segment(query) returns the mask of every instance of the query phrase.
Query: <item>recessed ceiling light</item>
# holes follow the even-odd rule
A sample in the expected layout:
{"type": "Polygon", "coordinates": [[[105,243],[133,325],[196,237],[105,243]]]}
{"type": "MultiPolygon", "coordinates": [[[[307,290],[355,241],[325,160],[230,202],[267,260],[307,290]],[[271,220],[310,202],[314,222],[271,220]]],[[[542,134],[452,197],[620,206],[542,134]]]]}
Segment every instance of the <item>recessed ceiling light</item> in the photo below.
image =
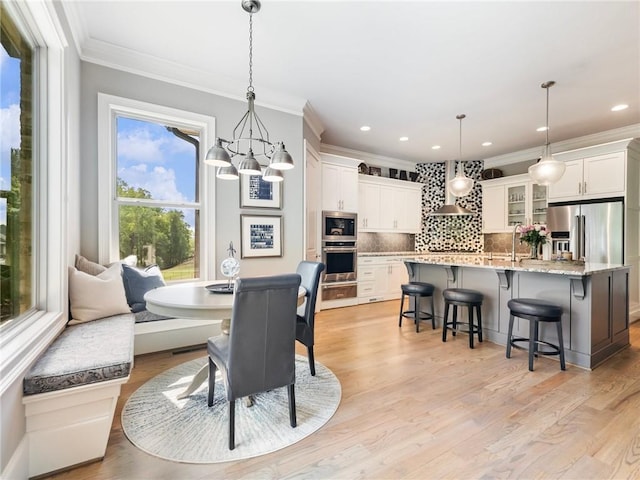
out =
{"type": "Polygon", "coordinates": [[[404,142],[405,142],[409,140],[409,137],[405,136],[403,136],[399,138],[399,141],[404,142]]]}
{"type": "Polygon", "coordinates": [[[483,147],[491,146],[492,144],[492,142],[488,141],[484,142],[482,144],[483,147]]]}
{"type": "Polygon", "coordinates": [[[367,125],[364,125],[360,127],[360,130],[364,132],[372,130],[371,129],[371,127],[367,125]]]}
{"type": "Polygon", "coordinates": [[[618,112],[616,111],[621,111],[627,109],[629,106],[626,104],[619,104],[621,105],[617,105],[611,108],[611,111],[618,112]]]}
{"type": "Polygon", "coordinates": [[[538,132],[545,132],[548,128],[549,127],[543,126],[538,128],[535,130],[538,132]]]}
{"type": "Polygon", "coordinates": [[[431,147],[433,150],[437,150],[441,148],[441,146],[439,145],[435,145],[431,147]]]}

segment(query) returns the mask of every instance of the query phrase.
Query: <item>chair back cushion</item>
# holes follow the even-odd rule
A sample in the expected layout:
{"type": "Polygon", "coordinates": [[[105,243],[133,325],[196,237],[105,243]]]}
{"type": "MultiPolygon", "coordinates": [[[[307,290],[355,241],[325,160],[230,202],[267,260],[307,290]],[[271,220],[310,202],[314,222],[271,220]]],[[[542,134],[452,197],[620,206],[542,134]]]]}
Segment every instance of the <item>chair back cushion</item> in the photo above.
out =
{"type": "Polygon", "coordinates": [[[293,384],[295,380],[295,331],[297,300],[301,277],[297,273],[271,276],[237,279],[235,286],[233,310],[229,338],[228,377],[229,386],[227,394],[229,400],[272,389],[293,384]]]}
{"type": "Polygon", "coordinates": [[[302,306],[298,308],[298,315],[304,319],[308,326],[313,327],[313,323],[319,283],[321,274],[325,267],[324,263],[318,262],[303,261],[298,264],[297,272],[301,277],[301,284],[306,290],[306,301],[302,306]]]}

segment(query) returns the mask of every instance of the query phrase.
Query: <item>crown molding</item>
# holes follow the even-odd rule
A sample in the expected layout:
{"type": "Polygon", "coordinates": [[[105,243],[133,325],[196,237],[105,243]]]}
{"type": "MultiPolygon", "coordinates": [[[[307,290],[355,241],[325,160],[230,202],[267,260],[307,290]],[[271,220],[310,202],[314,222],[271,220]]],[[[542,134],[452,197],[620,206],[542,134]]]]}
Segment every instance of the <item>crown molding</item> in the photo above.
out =
{"type": "MultiPolygon", "coordinates": [[[[185,87],[244,102],[246,101],[245,89],[237,80],[219,75],[215,75],[200,69],[189,67],[179,63],[134,51],[130,49],[89,38],[82,40],[78,39],[75,43],[82,43],[79,52],[81,60],[103,66],[185,87]]],[[[284,94],[271,89],[261,88],[256,95],[256,105],[278,111],[302,117],[306,99],[284,94]]],[[[79,35],[84,35],[81,28],[79,35]]]]}
{"type": "Polygon", "coordinates": [[[319,140],[325,128],[319,117],[309,102],[306,102],[303,108],[303,116],[304,120],[317,138],[319,140]]]}
{"type": "Polygon", "coordinates": [[[358,159],[371,165],[385,167],[398,167],[410,171],[414,171],[416,166],[416,162],[409,161],[400,159],[373,154],[343,147],[336,146],[322,143],[320,147],[321,154],[322,153],[358,159]]]}
{"type": "MultiPolygon", "coordinates": [[[[551,148],[554,155],[603,144],[640,137],[640,124],[634,124],[628,126],[562,141],[551,144],[551,148]]],[[[506,165],[527,161],[534,161],[538,159],[542,152],[542,145],[532,148],[498,156],[488,158],[484,160],[484,168],[494,168],[506,165]]]]}

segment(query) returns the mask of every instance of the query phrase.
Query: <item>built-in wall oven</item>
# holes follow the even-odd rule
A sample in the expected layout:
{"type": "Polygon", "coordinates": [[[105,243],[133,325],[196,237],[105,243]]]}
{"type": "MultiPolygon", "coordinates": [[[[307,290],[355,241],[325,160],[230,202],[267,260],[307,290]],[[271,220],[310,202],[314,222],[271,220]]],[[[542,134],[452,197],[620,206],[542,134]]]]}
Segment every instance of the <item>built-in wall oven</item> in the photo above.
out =
{"type": "Polygon", "coordinates": [[[353,299],[357,298],[357,213],[352,213],[323,211],[322,220],[322,262],[326,265],[322,278],[321,297],[323,301],[353,299]]]}
{"type": "Polygon", "coordinates": [[[323,281],[326,283],[333,282],[357,281],[357,253],[356,242],[332,242],[323,242],[322,253],[322,260],[325,265],[323,281]]]}

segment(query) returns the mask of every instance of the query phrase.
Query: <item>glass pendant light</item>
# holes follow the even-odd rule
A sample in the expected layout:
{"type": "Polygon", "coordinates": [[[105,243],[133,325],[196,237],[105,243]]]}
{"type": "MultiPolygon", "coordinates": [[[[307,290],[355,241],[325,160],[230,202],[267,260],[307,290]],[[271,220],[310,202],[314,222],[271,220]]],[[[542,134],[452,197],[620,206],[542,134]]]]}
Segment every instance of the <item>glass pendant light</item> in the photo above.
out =
{"type": "Polygon", "coordinates": [[[461,144],[462,146],[462,120],[467,116],[464,114],[460,114],[456,116],[460,123],[459,146],[459,155],[457,172],[455,177],[449,181],[449,189],[452,194],[457,197],[467,196],[471,191],[474,185],[474,180],[464,175],[464,165],[462,161],[461,144]]]}
{"type": "Polygon", "coordinates": [[[549,90],[555,83],[555,81],[547,81],[540,86],[546,90],[546,122],[545,126],[546,136],[546,142],[542,156],[537,163],[529,167],[528,171],[529,175],[536,184],[541,185],[549,185],[558,181],[562,176],[566,169],[564,162],[557,160],[552,156],[549,141],[549,90]]]}

